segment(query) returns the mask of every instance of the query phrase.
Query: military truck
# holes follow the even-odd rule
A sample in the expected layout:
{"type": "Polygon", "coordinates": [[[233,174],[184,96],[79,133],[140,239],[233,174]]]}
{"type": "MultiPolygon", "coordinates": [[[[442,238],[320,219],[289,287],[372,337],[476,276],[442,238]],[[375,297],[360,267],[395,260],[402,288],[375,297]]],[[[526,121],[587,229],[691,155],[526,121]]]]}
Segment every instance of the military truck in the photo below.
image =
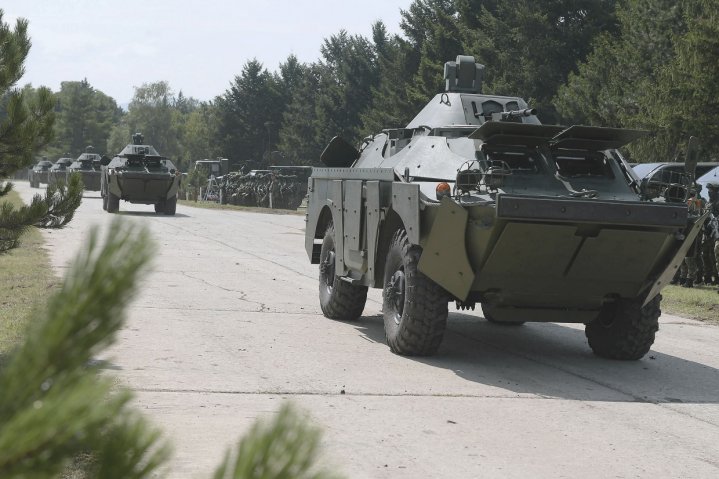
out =
{"type": "Polygon", "coordinates": [[[116,156],[112,159],[102,158],[101,185],[101,195],[103,199],[103,209],[110,213],[116,213],[119,209],[120,199],[133,203],[154,205],[155,213],[163,213],[167,215],[174,215],[176,211],[177,192],[181,181],[182,176],[170,160],[159,155],[153,146],[145,144],[143,134],[137,133],[132,136],[133,143],[129,144],[116,156]]]}
{"type": "Polygon", "coordinates": [[[308,182],[309,200],[306,218],[305,250],[311,262],[319,265],[319,303],[326,318],[351,321],[361,317],[369,287],[383,288],[384,330],[391,351],[405,355],[433,355],[439,348],[445,329],[450,301],[462,310],[480,305],[485,319],[500,326],[516,326],[528,321],[583,323],[590,348],[601,357],[630,360],[642,358],[653,344],[660,314],[661,289],[669,283],[705,219],[689,215],[686,205],[656,201],[641,191],[639,181],[617,148],[647,133],[635,130],[578,126],[542,125],[533,109],[521,98],[481,94],[484,67],[469,56],[445,64],[446,91],[435,96],[405,128],[386,129],[364,140],[359,150],[340,138],[334,138],[320,156],[325,168],[315,168],[308,182]]]}
{"type": "Polygon", "coordinates": [[[101,155],[94,152],[93,146],[88,146],[84,152],[68,166],[68,172],[78,172],[81,176],[85,190],[94,191],[101,191],[101,155]]]}
{"type": "Polygon", "coordinates": [[[28,179],[32,188],[39,188],[40,184],[47,184],[49,181],[49,171],[53,164],[53,163],[44,158],[40,161],[30,170],[29,174],[28,179]]]}

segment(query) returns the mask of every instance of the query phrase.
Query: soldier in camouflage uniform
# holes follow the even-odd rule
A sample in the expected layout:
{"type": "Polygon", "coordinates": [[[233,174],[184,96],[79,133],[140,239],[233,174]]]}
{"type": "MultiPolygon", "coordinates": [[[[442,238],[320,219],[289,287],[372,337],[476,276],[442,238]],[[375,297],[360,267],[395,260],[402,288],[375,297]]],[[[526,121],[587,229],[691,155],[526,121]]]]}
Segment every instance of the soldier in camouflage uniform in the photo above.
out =
{"type": "MultiPolygon", "coordinates": [[[[698,262],[701,238],[698,235],[693,244],[689,250],[679,269],[679,281],[682,287],[692,288],[697,280],[698,262]]],[[[697,199],[698,195],[698,192],[691,195],[687,203],[690,213],[697,214],[701,212],[702,208],[702,201],[697,199]]]]}
{"type": "Polygon", "coordinates": [[[707,248],[711,249],[713,243],[713,254],[714,258],[705,258],[705,265],[713,259],[714,267],[714,278],[719,281],[719,184],[714,183],[707,184],[709,200],[707,205],[710,215],[705,226],[705,236],[709,245],[707,248]]]}

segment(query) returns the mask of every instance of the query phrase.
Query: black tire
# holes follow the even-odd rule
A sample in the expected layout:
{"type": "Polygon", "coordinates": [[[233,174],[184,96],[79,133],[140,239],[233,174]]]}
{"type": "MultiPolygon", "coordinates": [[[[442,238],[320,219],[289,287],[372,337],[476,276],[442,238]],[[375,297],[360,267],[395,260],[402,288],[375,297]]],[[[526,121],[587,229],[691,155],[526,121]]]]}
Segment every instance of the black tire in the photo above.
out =
{"type": "Polygon", "coordinates": [[[655,334],[658,329],[658,319],[661,313],[660,307],[661,295],[658,295],[642,308],[640,300],[619,300],[609,308],[605,309],[596,319],[586,325],[585,332],[589,345],[595,354],[605,358],[623,360],[637,360],[642,358],[650,349],[655,339],[655,334]]]}
{"type": "Polygon", "coordinates": [[[172,196],[174,197],[164,200],[164,214],[167,215],[175,215],[176,211],[177,196],[172,196]]]}
{"type": "Polygon", "coordinates": [[[115,213],[119,211],[119,204],[120,198],[112,193],[108,191],[107,194],[107,207],[106,211],[109,213],[115,213]]]}
{"type": "Polygon", "coordinates": [[[493,316],[491,312],[491,308],[481,303],[481,307],[484,318],[490,323],[505,326],[520,326],[524,324],[524,321],[497,321],[493,316]]]}
{"type": "Polygon", "coordinates": [[[103,210],[107,211],[108,203],[108,196],[106,195],[102,195],[102,204],[103,210]]]}
{"type": "Polygon", "coordinates": [[[154,204],[154,209],[155,213],[159,214],[164,212],[164,203],[163,201],[159,201],[154,204]]]}
{"type": "Polygon", "coordinates": [[[446,326],[448,311],[448,296],[442,288],[417,270],[422,248],[416,245],[410,245],[405,230],[399,230],[393,236],[386,259],[383,288],[383,311],[386,340],[391,350],[396,354],[424,356],[435,354],[441,343],[446,326]]]}
{"type": "Polygon", "coordinates": [[[352,321],[358,319],[362,314],[366,301],[368,287],[359,285],[354,285],[343,280],[335,275],[335,235],[334,228],[331,223],[325,231],[320,256],[319,281],[319,296],[321,309],[325,317],[337,320],[352,321]]]}

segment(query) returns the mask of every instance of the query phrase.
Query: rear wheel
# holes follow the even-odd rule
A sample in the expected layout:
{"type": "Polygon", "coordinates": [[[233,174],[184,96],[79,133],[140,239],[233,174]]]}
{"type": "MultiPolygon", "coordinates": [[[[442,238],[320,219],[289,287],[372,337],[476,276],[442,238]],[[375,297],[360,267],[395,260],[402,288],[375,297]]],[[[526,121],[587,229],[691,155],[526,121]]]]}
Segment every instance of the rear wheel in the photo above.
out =
{"type": "Polygon", "coordinates": [[[102,195],[102,204],[103,210],[107,211],[108,205],[108,197],[105,193],[105,195],[102,195]]]}
{"type": "Polygon", "coordinates": [[[341,279],[335,273],[336,256],[334,227],[331,223],[326,229],[321,248],[320,257],[319,280],[319,290],[320,306],[325,317],[332,319],[349,321],[358,319],[361,315],[366,302],[368,287],[352,284],[341,279]]]}
{"type": "Polygon", "coordinates": [[[175,215],[176,211],[176,207],[177,197],[173,196],[174,197],[164,200],[164,213],[167,215],[175,215]]]}
{"type": "Polygon", "coordinates": [[[596,355],[606,358],[624,360],[637,360],[642,358],[650,349],[655,339],[655,334],[658,329],[658,319],[661,313],[660,307],[661,295],[657,295],[643,308],[639,299],[629,300],[621,299],[604,309],[596,319],[586,325],[585,333],[591,348],[596,355]]]}
{"type": "Polygon", "coordinates": [[[447,296],[442,288],[417,270],[421,251],[419,246],[410,244],[405,231],[399,229],[392,238],[385,265],[383,292],[383,310],[385,334],[390,349],[397,354],[425,356],[435,354],[443,338],[448,314],[447,296]]]}
{"type": "Polygon", "coordinates": [[[120,198],[112,193],[108,191],[107,194],[107,208],[106,210],[110,213],[115,213],[119,211],[119,204],[120,198]]]}

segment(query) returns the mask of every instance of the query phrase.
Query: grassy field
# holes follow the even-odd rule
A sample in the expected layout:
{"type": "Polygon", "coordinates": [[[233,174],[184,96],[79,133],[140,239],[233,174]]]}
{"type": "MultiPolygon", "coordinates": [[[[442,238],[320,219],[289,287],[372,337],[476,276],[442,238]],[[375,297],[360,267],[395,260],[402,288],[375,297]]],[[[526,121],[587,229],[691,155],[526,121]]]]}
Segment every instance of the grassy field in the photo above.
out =
{"type": "Polygon", "coordinates": [[[719,294],[717,294],[717,287],[700,286],[692,288],[685,288],[678,286],[669,286],[662,291],[663,298],[661,306],[662,311],[668,313],[688,318],[697,319],[719,325],[719,294]]]}
{"type": "Polygon", "coordinates": [[[286,215],[303,215],[305,214],[304,210],[300,211],[281,209],[274,209],[257,207],[226,205],[221,205],[215,202],[207,201],[178,200],[178,204],[186,206],[208,209],[230,210],[250,212],[286,215]]]}
{"type": "MultiPolygon", "coordinates": [[[[0,254],[0,283],[0,364],[3,357],[21,338],[30,312],[35,308],[44,307],[46,298],[59,282],[51,269],[47,252],[43,247],[44,241],[39,230],[32,228],[21,238],[21,246],[4,254],[0,254]]],[[[23,204],[16,192],[12,192],[0,201],[8,201],[17,205],[23,204]]]]}

